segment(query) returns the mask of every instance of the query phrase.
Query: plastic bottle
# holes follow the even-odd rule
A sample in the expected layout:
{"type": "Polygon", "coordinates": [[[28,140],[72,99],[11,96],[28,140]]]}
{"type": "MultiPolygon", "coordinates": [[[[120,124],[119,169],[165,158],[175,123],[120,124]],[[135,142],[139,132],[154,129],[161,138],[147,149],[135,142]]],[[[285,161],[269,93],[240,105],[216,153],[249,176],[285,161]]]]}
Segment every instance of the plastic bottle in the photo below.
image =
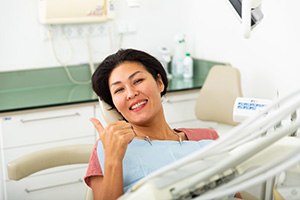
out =
{"type": "Polygon", "coordinates": [[[193,76],[193,60],[190,55],[190,53],[186,53],[186,54],[183,61],[183,77],[186,78],[192,78],[193,76]]]}
{"type": "Polygon", "coordinates": [[[169,70],[168,68],[169,64],[171,61],[171,57],[170,52],[168,48],[163,46],[163,47],[160,48],[159,51],[161,55],[159,60],[160,60],[166,72],[168,80],[169,79],[171,79],[171,73],[170,75],[169,70]]]}
{"type": "Polygon", "coordinates": [[[171,63],[171,69],[172,77],[179,78],[181,78],[183,75],[183,63],[185,52],[185,40],[184,35],[179,36],[178,34],[175,38],[176,45],[175,48],[171,63]]]}

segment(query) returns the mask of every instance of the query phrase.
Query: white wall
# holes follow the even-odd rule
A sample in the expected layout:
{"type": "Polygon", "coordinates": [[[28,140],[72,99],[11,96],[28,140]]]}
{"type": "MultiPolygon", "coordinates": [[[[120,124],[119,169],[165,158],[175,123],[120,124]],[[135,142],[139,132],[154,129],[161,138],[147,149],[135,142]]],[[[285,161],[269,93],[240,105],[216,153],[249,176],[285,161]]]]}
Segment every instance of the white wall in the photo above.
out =
{"type": "MultiPolygon", "coordinates": [[[[241,31],[241,25],[233,11],[225,0],[140,0],[141,8],[128,8],[125,0],[115,0],[116,12],[116,21],[103,24],[104,33],[100,36],[91,38],[92,56],[95,62],[99,61],[109,53],[116,50],[119,46],[119,39],[116,33],[117,25],[126,21],[136,25],[137,33],[125,35],[120,46],[138,48],[146,50],[154,55],[158,55],[158,48],[164,45],[173,49],[173,35],[179,32],[184,32],[187,36],[189,50],[195,57],[219,61],[229,62],[235,67],[239,68],[241,72],[244,95],[265,98],[275,98],[277,89],[281,96],[298,88],[298,77],[300,65],[299,57],[300,47],[300,14],[297,10],[300,6],[300,2],[296,0],[263,0],[262,10],[265,16],[263,20],[252,33],[250,39],[243,39],[241,31]],[[110,28],[112,32],[112,41],[110,44],[108,34],[110,28]]],[[[55,58],[50,48],[49,41],[45,40],[45,28],[38,21],[37,0],[11,0],[2,2],[0,8],[0,71],[6,71],[56,66],[61,65],[55,58]]],[[[69,64],[87,63],[89,59],[87,44],[85,38],[71,38],[70,43],[73,48],[73,54],[68,43],[61,34],[56,34],[54,40],[59,58],[69,64]]]]}
{"type": "Polygon", "coordinates": [[[252,32],[250,39],[243,39],[241,31],[241,26],[234,13],[225,0],[188,0],[189,4],[185,10],[187,10],[185,17],[191,21],[185,24],[188,31],[193,39],[194,47],[194,54],[198,57],[215,60],[228,61],[235,67],[239,68],[241,72],[244,95],[265,98],[275,98],[278,89],[279,95],[283,95],[300,87],[298,82],[300,63],[299,59],[300,53],[300,13],[296,11],[300,6],[299,0],[263,0],[262,8],[264,15],[263,21],[252,32]]]}
{"type": "MultiPolygon", "coordinates": [[[[0,71],[7,71],[36,68],[44,67],[59,66],[61,65],[55,58],[51,49],[51,44],[47,38],[47,28],[39,23],[38,18],[38,0],[29,0],[25,1],[19,0],[11,0],[9,1],[2,1],[0,7],[0,25],[1,29],[0,34],[0,71]]],[[[118,24],[125,23],[130,23],[135,25],[137,29],[136,33],[132,34],[125,34],[121,47],[133,47],[143,49],[153,54],[157,54],[157,49],[163,45],[168,45],[173,42],[172,38],[176,27],[169,23],[176,19],[174,18],[177,8],[176,4],[170,8],[172,0],[163,1],[161,4],[159,0],[147,1],[142,0],[140,8],[128,8],[126,0],[115,0],[116,14],[116,20],[98,25],[103,27],[103,32],[100,36],[91,38],[91,42],[92,56],[95,62],[100,61],[110,53],[116,51],[119,47],[119,38],[117,32],[118,24]],[[111,35],[111,43],[109,35],[111,35]]],[[[53,43],[57,53],[58,58],[64,63],[71,64],[87,63],[89,59],[86,37],[76,38],[71,37],[69,43],[61,32],[63,26],[54,26],[53,43]]],[[[79,25],[77,27],[85,27],[88,25],[79,25]]]]}

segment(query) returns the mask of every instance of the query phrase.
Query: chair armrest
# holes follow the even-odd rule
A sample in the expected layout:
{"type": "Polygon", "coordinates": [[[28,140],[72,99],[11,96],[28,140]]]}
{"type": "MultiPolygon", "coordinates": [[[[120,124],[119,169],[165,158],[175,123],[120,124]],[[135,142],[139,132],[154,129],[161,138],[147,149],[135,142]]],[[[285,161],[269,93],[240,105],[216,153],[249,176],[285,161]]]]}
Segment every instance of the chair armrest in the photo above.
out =
{"type": "Polygon", "coordinates": [[[76,145],[71,145],[52,148],[46,149],[39,151],[27,154],[7,163],[8,177],[11,180],[19,180],[32,174],[42,170],[59,166],[77,164],[88,163],[91,152],[94,145],[92,144],[80,144],[76,145]]]}

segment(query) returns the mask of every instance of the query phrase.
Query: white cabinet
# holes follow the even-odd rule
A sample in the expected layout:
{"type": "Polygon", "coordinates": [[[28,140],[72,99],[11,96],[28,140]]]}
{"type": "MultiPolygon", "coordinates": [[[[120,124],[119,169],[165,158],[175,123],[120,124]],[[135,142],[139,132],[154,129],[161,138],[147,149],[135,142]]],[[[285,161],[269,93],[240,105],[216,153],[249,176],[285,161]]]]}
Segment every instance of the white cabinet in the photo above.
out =
{"type": "Polygon", "coordinates": [[[82,104],[82,105],[59,107],[49,109],[31,110],[24,112],[20,112],[7,114],[0,116],[1,150],[2,173],[3,179],[2,183],[3,187],[4,199],[12,200],[17,199],[41,199],[45,200],[60,199],[83,199],[85,192],[85,188],[83,184],[83,179],[86,169],[87,164],[70,166],[59,167],[37,173],[20,181],[9,181],[7,175],[6,166],[8,162],[28,153],[47,148],[73,144],[94,144],[96,139],[95,131],[89,119],[90,117],[94,116],[94,108],[93,104],[82,104]]]}
{"type": "MultiPolygon", "coordinates": [[[[3,177],[3,173],[2,173],[5,169],[3,165],[2,159],[3,155],[2,151],[0,151],[0,199],[4,199],[4,190],[3,177]]],[[[0,123],[0,135],[2,135],[1,128],[1,120],[0,123]]],[[[0,142],[2,143],[1,139],[0,142]]]]}
{"type": "Polygon", "coordinates": [[[163,99],[163,106],[166,119],[169,124],[172,128],[184,128],[195,127],[195,124],[197,124],[197,121],[195,113],[195,106],[196,100],[199,90],[200,89],[195,89],[197,90],[190,90],[186,91],[174,92],[167,93],[167,94],[163,99]]]}
{"type": "Polygon", "coordinates": [[[75,169],[70,169],[60,170],[52,173],[48,173],[40,175],[36,175],[28,177],[16,182],[14,181],[9,181],[6,183],[7,199],[18,200],[16,199],[29,200],[42,200],[52,199],[59,200],[74,199],[83,200],[86,192],[86,187],[83,182],[84,173],[86,166],[82,166],[81,168],[75,169]]]}
{"type": "Polygon", "coordinates": [[[83,107],[69,108],[47,111],[28,113],[11,116],[6,116],[2,118],[3,122],[2,124],[3,132],[2,136],[4,149],[13,148],[22,146],[53,142],[65,139],[71,139],[75,138],[84,137],[88,135],[87,131],[91,134],[93,130],[91,124],[90,126],[89,117],[93,116],[93,109],[92,105],[87,107],[83,107]]]}

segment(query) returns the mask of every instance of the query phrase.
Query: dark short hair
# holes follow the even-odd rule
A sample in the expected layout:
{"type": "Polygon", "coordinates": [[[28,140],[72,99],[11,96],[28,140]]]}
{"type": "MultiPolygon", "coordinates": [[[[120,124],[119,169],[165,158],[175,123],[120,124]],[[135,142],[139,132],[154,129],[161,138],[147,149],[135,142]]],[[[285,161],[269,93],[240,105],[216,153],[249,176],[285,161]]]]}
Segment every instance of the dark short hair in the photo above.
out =
{"type": "Polygon", "coordinates": [[[125,62],[129,61],[130,62],[134,62],[142,64],[145,68],[153,77],[156,81],[160,76],[165,87],[161,94],[162,97],[165,94],[168,86],[168,81],[166,73],[162,65],[156,58],[149,54],[145,52],[139,50],[131,49],[121,49],[115,53],[105,58],[99,65],[95,71],[92,76],[92,86],[94,91],[100,98],[102,100],[108,104],[113,108],[115,108],[115,105],[113,103],[111,94],[109,88],[108,80],[110,75],[114,68],[125,62]]]}

